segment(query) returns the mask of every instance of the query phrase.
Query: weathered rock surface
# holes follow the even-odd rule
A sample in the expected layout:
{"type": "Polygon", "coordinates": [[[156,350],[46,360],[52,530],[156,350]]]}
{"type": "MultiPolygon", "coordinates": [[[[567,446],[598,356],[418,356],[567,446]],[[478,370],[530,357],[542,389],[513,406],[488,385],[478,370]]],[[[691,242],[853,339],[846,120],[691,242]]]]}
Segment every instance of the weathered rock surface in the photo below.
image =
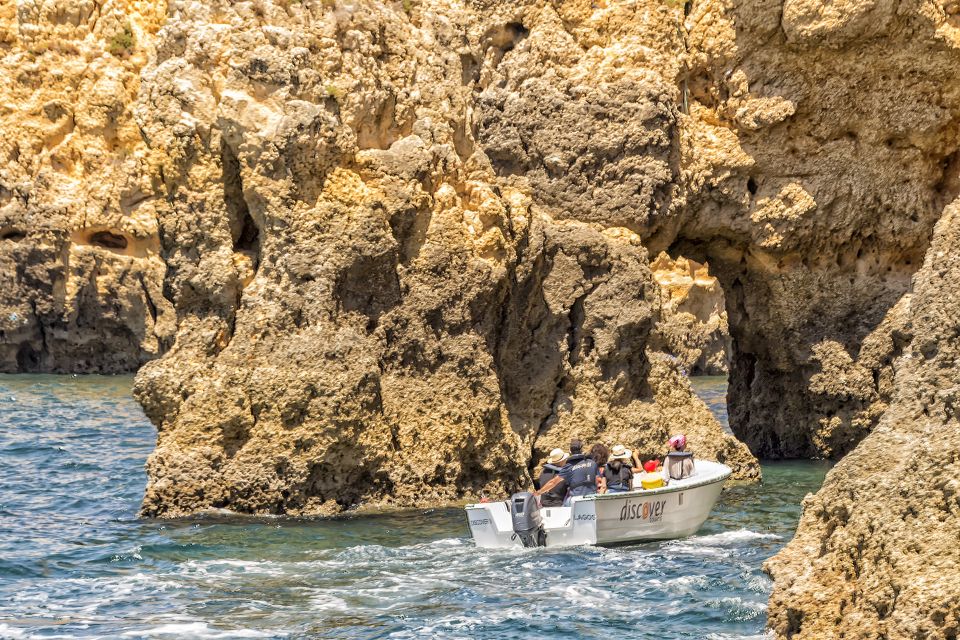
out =
{"type": "Polygon", "coordinates": [[[7,2],[0,4],[0,118],[0,288],[0,372],[33,371],[114,373],[132,370],[162,353],[172,340],[176,325],[174,306],[163,297],[164,262],[160,255],[150,173],[144,167],[146,148],[130,114],[140,85],[139,72],[148,59],[150,37],[166,14],[163,4],[138,3],[124,7],[87,2],[7,2]]]}
{"type": "Polygon", "coordinates": [[[672,259],[665,253],[661,253],[651,264],[654,278],[661,287],[661,319],[656,330],[685,371],[692,375],[726,375],[728,371],[728,355],[732,348],[723,293],[719,281],[709,273],[709,267],[683,257],[672,259]]]}
{"type": "Polygon", "coordinates": [[[960,343],[956,334],[960,311],[960,203],[951,205],[937,226],[933,242],[915,282],[915,289],[908,305],[911,341],[897,362],[892,403],[876,428],[830,472],[820,493],[806,497],[797,537],[765,566],[776,582],[770,605],[770,625],[779,636],[795,638],[956,638],[960,632],[960,421],[957,411],[960,388],[960,343]]]}
{"type": "Polygon", "coordinates": [[[641,234],[651,216],[668,216],[676,179],[676,58],[647,60],[649,47],[683,47],[669,10],[616,9],[623,36],[606,44],[597,38],[614,18],[571,7],[413,5],[409,14],[399,5],[175,3],[155,45],[157,57],[144,71],[136,118],[161,168],[166,196],[156,206],[167,269],[166,286],[180,315],[176,341],[170,353],[140,370],[135,393],[159,431],[158,448],[150,460],[144,514],[174,516],[210,507],[274,513],[327,513],[360,503],[414,505],[509,491],[527,483],[529,466],[572,436],[626,442],[652,454],[661,453],[670,430],[687,430],[699,454],[728,462],[740,477],[757,477],[757,465],[742,444],[724,434],[651,335],[660,317],[659,296],[641,234]],[[645,65],[622,66],[624,55],[645,59],[645,65]],[[583,199],[577,207],[559,207],[575,192],[583,199]],[[593,40],[592,55],[582,60],[583,42],[593,40]],[[586,179],[597,185],[589,196],[582,194],[586,179]],[[584,165],[589,149],[602,154],[584,165]]]}
{"type": "Polygon", "coordinates": [[[955,79],[960,60],[955,28],[937,2],[738,2],[716,0],[693,4],[688,20],[690,118],[681,119],[684,171],[688,179],[684,219],[678,237],[668,236],[672,252],[707,261],[724,288],[733,347],[729,397],[731,428],[758,455],[770,457],[842,456],[876,424],[890,398],[893,360],[903,347],[896,336],[898,307],[925,252],[934,223],[958,192],[958,124],[960,120],[960,87],[955,79]],[[841,370],[850,384],[836,380],[841,370]]]}
{"type": "Polygon", "coordinates": [[[844,456],[819,497],[810,499],[797,540],[770,566],[777,583],[770,619],[778,633],[820,637],[950,637],[956,621],[955,554],[939,534],[956,525],[952,391],[954,213],[942,214],[960,191],[960,41],[956,2],[703,0],[684,9],[652,0],[349,2],[331,0],[143,3],[46,1],[0,4],[0,105],[0,371],[123,371],[140,367],[135,393],[159,431],[143,513],[176,516],[215,506],[260,513],[330,513],[355,504],[428,504],[517,488],[544,453],[572,436],[625,442],[652,456],[670,431],[687,430],[699,455],[727,461],[744,478],[758,473],[744,445],[723,435],[674,363],[710,352],[707,335],[677,328],[675,310],[691,304],[707,329],[724,316],[705,297],[665,298],[650,263],[661,252],[707,262],[723,289],[730,338],[730,418],[735,433],[761,457],[844,456]],[[942,449],[921,437],[939,424],[942,449]],[[880,518],[887,504],[902,508],[894,521],[880,518]],[[910,281],[926,254],[928,261],[913,293],[910,281]]]}

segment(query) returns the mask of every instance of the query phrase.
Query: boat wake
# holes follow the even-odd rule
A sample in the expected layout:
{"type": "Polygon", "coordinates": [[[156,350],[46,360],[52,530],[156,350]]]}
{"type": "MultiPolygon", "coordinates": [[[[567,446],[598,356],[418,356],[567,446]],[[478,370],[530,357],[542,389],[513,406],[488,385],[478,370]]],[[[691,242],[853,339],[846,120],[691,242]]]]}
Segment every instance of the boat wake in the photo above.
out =
{"type": "Polygon", "coordinates": [[[765,486],[738,488],[723,494],[699,535],[664,543],[646,542],[627,546],[482,549],[473,544],[462,510],[437,510],[318,521],[205,516],[189,522],[142,522],[135,518],[145,482],[142,465],[155,444],[155,432],[129,397],[129,386],[107,378],[95,393],[64,390],[69,378],[29,377],[0,380],[0,484],[4,489],[0,519],[0,638],[338,638],[471,638],[485,636],[525,640],[548,636],[608,638],[612,635],[655,640],[762,638],[770,583],[759,567],[792,535],[798,513],[785,511],[784,504],[796,504],[823,476],[787,470],[781,481],[765,467],[765,486]]]}

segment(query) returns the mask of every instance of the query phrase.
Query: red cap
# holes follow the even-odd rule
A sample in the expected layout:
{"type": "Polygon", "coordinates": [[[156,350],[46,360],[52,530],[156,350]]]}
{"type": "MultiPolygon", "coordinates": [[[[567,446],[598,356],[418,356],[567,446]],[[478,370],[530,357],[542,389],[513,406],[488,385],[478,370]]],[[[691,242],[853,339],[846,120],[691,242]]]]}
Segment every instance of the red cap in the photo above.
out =
{"type": "Polygon", "coordinates": [[[656,471],[657,467],[657,460],[650,460],[645,463],[643,468],[647,472],[651,473],[656,471]]]}

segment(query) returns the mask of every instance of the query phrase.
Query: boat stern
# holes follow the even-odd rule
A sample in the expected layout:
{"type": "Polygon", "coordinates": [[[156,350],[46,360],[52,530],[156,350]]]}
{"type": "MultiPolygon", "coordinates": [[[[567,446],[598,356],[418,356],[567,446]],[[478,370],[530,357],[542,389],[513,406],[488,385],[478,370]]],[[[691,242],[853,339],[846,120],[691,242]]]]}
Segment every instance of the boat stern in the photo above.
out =
{"type": "Polygon", "coordinates": [[[505,548],[522,546],[521,542],[515,538],[511,516],[506,501],[471,504],[465,507],[470,532],[477,546],[487,548],[505,548]]]}

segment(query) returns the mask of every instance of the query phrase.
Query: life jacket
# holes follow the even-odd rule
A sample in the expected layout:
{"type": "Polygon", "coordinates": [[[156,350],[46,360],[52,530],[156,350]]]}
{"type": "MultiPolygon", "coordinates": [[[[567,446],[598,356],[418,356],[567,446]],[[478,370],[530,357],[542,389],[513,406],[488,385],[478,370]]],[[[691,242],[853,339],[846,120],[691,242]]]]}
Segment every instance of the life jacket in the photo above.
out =
{"type": "Polygon", "coordinates": [[[633,473],[628,464],[621,464],[619,470],[613,470],[612,462],[608,462],[604,468],[604,475],[608,489],[613,488],[630,490],[633,473]]]}
{"type": "MultiPolygon", "coordinates": [[[[541,505],[545,507],[558,506],[562,506],[566,494],[567,488],[565,482],[560,482],[556,487],[541,495],[541,505]]],[[[535,483],[535,488],[538,490],[560,473],[561,467],[547,462],[543,467],[540,475],[535,483]]]]}
{"type": "Polygon", "coordinates": [[[570,495],[579,496],[591,494],[596,492],[596,480],[598,469],[596,462],[584,454],[576,454],[569,457],[561,472],[562,477],[567,481],[570,495]]]}
{"type": "Polygon", "coordinates": [[[670,451],[667,455],[664,461],[664,468],[671,479],[683,479],[692,476],[695,470],[692,452],[686,452],[670,451]]]}

